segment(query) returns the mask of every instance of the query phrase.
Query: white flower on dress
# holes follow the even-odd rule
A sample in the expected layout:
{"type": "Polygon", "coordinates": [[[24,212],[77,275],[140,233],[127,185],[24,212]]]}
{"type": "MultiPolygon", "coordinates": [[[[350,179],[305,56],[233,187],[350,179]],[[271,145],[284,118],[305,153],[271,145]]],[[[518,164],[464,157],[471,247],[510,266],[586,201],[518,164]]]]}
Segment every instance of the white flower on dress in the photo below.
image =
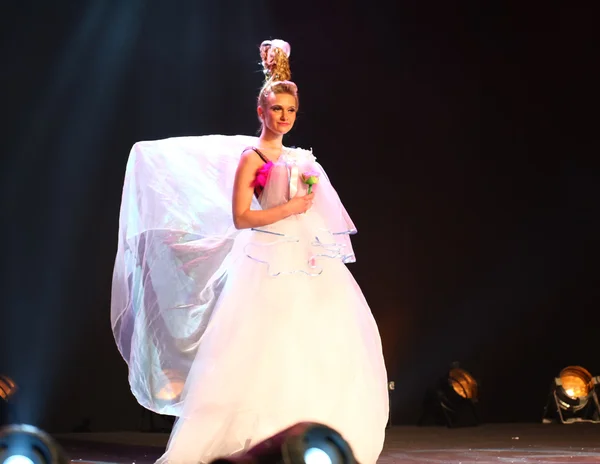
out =
{"type": "Polygon", "coordinates": [[[283,152],[280,157],[280,161],[281,161],[287,164],[295,164],[315,162],[316,158],[312,153],[312,149],[308,150],[300,148],[285,148],[283,152]]]}

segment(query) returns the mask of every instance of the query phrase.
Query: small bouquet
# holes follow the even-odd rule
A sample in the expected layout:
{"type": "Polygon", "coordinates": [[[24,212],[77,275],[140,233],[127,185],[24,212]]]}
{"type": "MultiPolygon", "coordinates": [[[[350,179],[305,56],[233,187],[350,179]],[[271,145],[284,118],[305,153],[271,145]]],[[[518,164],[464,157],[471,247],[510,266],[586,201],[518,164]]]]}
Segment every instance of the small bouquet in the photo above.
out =
{"type": "Polygon", "coordinates": [[[311,170],[306,172],[301,175],[301,178],[304,183],[308,185],[308,194],[311,194],[313,185],[317,184],[319,181],[319,173],[311,170]]]}
{"type": "Polygon", "coordinates": [[[264,188],[270,171],[273,166],[273,162],[269,161],[270,162],[265,163],[262,167],[257,170],[255,179],[252,184],[253,187],[259,187],[264,188]]]}

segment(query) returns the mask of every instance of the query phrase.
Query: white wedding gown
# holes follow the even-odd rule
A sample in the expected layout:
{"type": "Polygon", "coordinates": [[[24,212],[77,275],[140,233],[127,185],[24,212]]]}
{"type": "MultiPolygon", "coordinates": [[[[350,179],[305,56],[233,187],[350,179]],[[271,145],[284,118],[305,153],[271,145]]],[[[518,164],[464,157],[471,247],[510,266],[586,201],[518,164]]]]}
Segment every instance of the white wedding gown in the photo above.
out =
{"type": "Polygon", "coordinates": [[[307,213],[290,217],[261,229],[238,231],[232,226],[230,206],[233,174],[243,148],[256,145],[256,138],[240,136],[206,136],[137,143],[132,152],[127,169],[121,214],[119,242],[113,285],[112,322],[117,344],[129,366],[132,391],[142,405],[156,412],[178,416],[166,452],[159,462],[178,464],[206,463],[218,457],[236,454],[296,423],[306,421],[320,422],[338,431],[349,442],[359,463],[374,464],[382,449],[388,413],[387,378],[378,330],[364,296],[344,263],[355,261],[349,236],[356,231],[332,186],[310,151],[287,148],[270,173],[259,201],[252,208],[268,208],[286,202],[290,196],[307,193],[299,174],[310,168],[321,173],[313,207],[307,213]]]}

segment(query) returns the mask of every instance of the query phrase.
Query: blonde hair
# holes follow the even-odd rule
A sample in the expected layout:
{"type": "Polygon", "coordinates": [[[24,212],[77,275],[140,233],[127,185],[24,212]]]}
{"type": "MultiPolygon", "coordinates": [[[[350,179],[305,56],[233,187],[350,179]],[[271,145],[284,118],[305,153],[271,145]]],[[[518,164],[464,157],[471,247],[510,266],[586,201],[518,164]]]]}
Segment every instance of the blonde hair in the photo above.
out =
{"type": "Polygon", "coordinates": [[[287,42],[278,39],[263,41],[260,47],[260,52],[265,80],[258,97],[258,105],[265,108],[268,96],[271,92],[275,94],[287,94],[291,95],[295,98],[297,107],[299,102],[297,85],[291,81],[291,72],[289,64],[290,46],[287,42]]]}

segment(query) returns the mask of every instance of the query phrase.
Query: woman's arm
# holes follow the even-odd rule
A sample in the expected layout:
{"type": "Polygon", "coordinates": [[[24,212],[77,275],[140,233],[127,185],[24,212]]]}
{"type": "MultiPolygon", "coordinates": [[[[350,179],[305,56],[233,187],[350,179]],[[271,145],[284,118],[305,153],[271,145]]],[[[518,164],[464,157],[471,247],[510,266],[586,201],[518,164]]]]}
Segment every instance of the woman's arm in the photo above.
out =
{"type": "Polygon", "coordinates": [[[312,202],[313,194],[301,197],[296,197],[284,204],[263,210],[251,210],[250,208],[254,191],[252,184],[256,176],[256,172],[262,163],[253,150],[246,150],[242,155],[237,169],[234,183],[232,203],[232,209],[234,224],[237,229],[242,229],[258,227],[272,224],[293,214],[298,214],[307,210],[310,206],[312,202]]]}

